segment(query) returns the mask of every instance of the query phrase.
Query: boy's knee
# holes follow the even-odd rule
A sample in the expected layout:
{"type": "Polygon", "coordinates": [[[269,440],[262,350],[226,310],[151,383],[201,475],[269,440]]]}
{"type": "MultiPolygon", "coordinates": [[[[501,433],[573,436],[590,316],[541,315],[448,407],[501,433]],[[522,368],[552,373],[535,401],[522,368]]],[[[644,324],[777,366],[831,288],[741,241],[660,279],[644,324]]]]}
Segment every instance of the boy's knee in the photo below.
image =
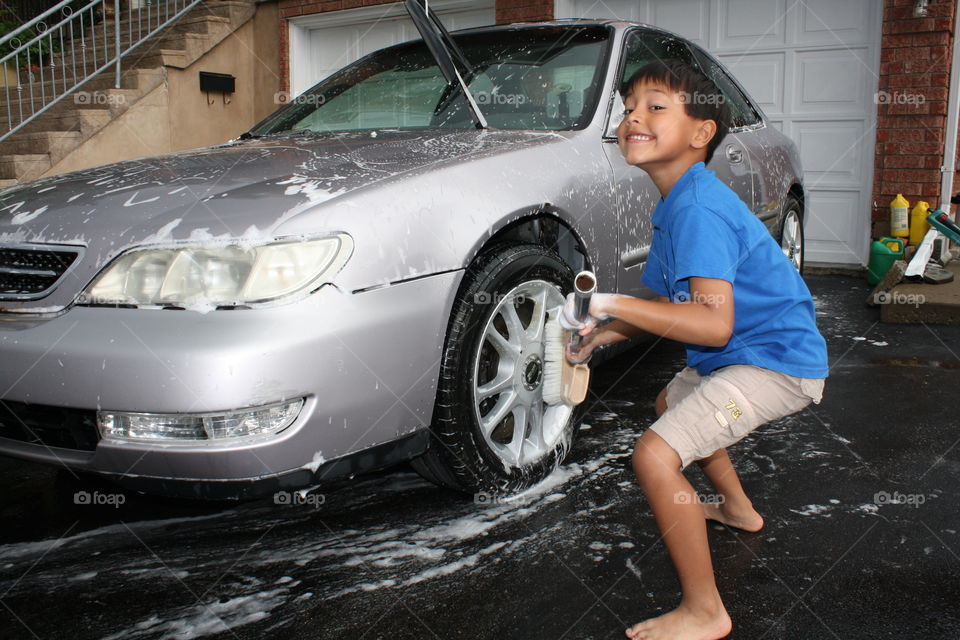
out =
{"type": "Polygon", "coordinates": [[[648,430],[636,442],[632,456],[632,464],[638,479],[642,482],[645,478],[649,478],[666,473],[672,473],[679,470],[680,457],[665,440],[653,431],[648,430]]]}

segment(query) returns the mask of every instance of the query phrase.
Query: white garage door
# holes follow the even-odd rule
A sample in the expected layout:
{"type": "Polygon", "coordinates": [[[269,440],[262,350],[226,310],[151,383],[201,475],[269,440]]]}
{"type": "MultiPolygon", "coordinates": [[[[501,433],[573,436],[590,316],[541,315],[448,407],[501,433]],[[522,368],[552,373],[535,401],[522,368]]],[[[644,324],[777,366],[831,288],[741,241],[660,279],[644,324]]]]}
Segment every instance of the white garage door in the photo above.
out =
{"type": "Polygon", "coordinates": [[[760,104],[773,124],[797,143],[802,158],[807,192],[807,261],[815,263],[863,264],[868,256],[876,109],[874,97],[878,87],[879,51],[882,3],[869,0],[807,0],[800,2],[772,0],[556,0],[557,17],[611,17],[648,23],[680,34],[702,46],[724,63],[760,104]]]}
{"type": "MultiPolygon", "coordinates": [[[[291,19],[289,25],[291,94],[298,95],[341,67],[375,50],[419,37],[417,30],[400,3],[329,12],[291,19]]],[[[448,30],[495,24],[494,0],[431,0],[429,6],[439,17],[448,30]]]]}

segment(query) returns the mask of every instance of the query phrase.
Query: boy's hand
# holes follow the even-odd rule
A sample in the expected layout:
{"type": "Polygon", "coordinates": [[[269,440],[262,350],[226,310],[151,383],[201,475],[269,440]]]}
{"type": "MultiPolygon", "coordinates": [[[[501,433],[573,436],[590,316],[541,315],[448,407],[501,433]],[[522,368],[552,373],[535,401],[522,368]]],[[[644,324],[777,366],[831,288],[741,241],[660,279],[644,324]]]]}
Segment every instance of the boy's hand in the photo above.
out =
{"type": "Polygon", "coordinates": [[[593,332],[582,338],[575,351],[573,349],[573,341],[569,340],[565,343],[564,350],[565,355],[568,361],[574,364],[579,364],[588,361],[592,355],[593,351],[604,343],[599,336],[603,331],[601,330],[594,330],[593,332]]]}
{"type": "Polygon", "coordinates": [[[577,332],[584,337],[592,332],[599,324],[611,317],[606,311],[606,305],[612,298],[620,296],[620,294],[612,294],[594,293],[591,297],[588,315],[582,322],[577,319],[575,313],[575,293],[570,292],[567,297],[566,303],[559,317],[559,323],[564,329],[577,332]]]}
{"type": "Polygon", "coordinates": [[[597,325],[587,324],[587,333],[581,333],[582,337],[578,346],[574,351],[572,338],[565,343],[565,354],[570,363],[577,364],[586,362],[598,347],[625,339],[627,336],[622,332],[617,330],[616,326],[611,326],[612,318],[608,318],[597,325]]]}

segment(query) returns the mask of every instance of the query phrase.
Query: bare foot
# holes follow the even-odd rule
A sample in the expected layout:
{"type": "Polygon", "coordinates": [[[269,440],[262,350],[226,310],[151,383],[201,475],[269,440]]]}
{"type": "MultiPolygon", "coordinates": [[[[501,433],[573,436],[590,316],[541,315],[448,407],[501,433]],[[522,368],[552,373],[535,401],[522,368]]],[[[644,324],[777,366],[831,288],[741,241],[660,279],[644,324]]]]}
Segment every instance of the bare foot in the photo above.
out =
{"type": "Polygon", "coordinates": [[[664,615],[644,621],[633,626],[626,631],[626,636],[634,640],[716,640],[726,637],[732,629],[732,623],[726,611],[721,607],[715,614],[697,613],[682,606],[664,615]]]}
{"type": "Polygon", "coordinates": [[[737,511],[731,510],[726,504],[704,503],[702,505],[705,517],[710,520],[714,520],[723,524],[749,532],[756,532],[762,529],[764,525],[764,521],[758,512],[751,507],[747,510],[737,511]]]}

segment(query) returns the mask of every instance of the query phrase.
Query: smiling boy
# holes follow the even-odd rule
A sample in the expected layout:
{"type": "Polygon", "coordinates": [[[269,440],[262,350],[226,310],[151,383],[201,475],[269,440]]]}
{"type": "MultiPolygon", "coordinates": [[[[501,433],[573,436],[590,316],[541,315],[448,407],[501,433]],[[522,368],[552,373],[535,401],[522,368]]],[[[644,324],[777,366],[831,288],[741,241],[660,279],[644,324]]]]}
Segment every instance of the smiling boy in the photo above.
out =
{"type": "Polygon", "coordinates": [[[624,86],[625,116],[618,130],[619,145],[626,162],[647,172],[663,197],[653,213],[654,236],[642,281],[660,296],[652,301],[615,294],[594,294],[590,306],[590,317],[583,325],[573,320],[572,296],[564,310],[562,322],[585,337],[579,351],[567,355],[573,361],[584,361],[596,347],[647,332],[686,343],[687,364],[660,393],[655,404],[658,419],[637,441],[631,462],[681,582],[682,600],[675,610],[632,626],[625,633],[632,640],[714,640],[728,635],[733,627],[716,586],[707,538],[707,518],[753,533],[765,524],[743,489],[726,449],[761,425],[820,401],[827,369],[826,344],[817,329],[811,296],[801,277],[762,224],[727,186],[705,167],[728,130],[729,112],[717,87],[697,69],[682,63],[653,62],[637,71],[624,86]],[[702,505],[682,470],[696,460],[716,491],[716,500],[702,505]]]}

